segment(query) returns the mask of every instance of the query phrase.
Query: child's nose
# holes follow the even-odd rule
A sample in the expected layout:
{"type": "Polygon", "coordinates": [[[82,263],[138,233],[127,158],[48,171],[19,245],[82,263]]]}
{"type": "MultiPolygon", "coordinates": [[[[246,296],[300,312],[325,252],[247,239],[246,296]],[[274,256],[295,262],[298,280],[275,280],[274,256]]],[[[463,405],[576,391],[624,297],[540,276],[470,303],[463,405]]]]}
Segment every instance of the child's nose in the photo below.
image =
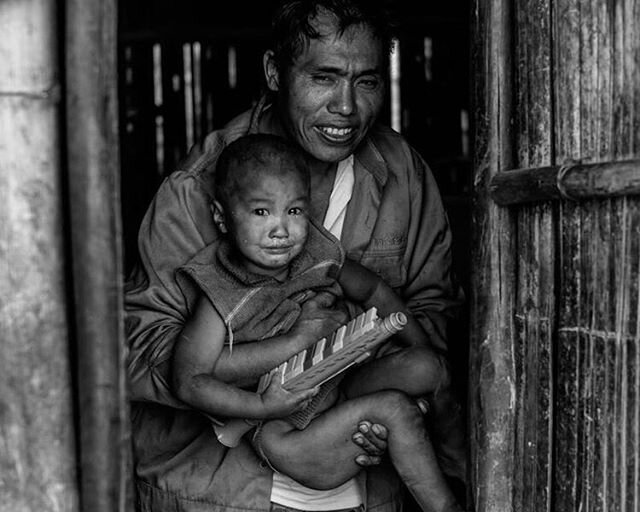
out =
{"type": "Polygon", "coordinates": [[[289,233],[288,228],[288,220],[284,217],[277,217],[271,230],[270,235],[272,237],[288,237],[289,233]]]}

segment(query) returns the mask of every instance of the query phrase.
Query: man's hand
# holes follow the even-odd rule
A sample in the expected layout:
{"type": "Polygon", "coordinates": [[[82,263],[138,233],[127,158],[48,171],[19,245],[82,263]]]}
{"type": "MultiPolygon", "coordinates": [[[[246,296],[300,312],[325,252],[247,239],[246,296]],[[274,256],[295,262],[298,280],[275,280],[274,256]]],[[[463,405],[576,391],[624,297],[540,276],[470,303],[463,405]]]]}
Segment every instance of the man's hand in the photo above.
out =
{"type": "Polygon", "coordinates": [[[344,324],[348,322],[349,318],[347,312],[341,309],[334,309],[335,296],[329,293],[323,292],[319,292],[314,294],[303,303],[301,312],[296,322],[292,327],[289,334],[303,339],[305,344],[301,350],[316,342],[322,338],[327,336],[344,324]]]}
{"type": "Polygon", "coordinates": [[[382,457],[387,449],[387,432],[386,427],[380,424],[373,424],[368,421],[361,421],[358,426],[358,431],[352,436],[352,440],[360,447],[364,450],[364,454],[359,455],[355,458],[355,462],[359,465],[364,467],[376,465],[380,464],[382,457]]]}

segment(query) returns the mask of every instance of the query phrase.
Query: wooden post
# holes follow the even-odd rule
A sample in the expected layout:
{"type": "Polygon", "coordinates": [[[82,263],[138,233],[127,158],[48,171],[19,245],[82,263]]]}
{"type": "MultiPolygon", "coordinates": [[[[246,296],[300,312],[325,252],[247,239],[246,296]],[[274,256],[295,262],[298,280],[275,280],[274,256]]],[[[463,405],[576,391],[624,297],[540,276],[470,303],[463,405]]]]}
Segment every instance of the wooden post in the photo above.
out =
{"type": "Polygon", "coordinates": [[[125,347],[123,331],[123,288],[120,209],[120,194],[117,114],[116,45],[116,0],[67,0],[66,11],[67,146],[73,269],[78,360],[81,488],[83,510],[94,512],[121,512],[131,508],[130,435],[125,369],[125,347]]]}
{"type": "Polygon", "coordinates": [[[60,95],[56,3],[33,0],[5,0],[0,3],[0,61],[2,68],[0,76],[0,510],[8,512],[31,510],[58,512],[78,511],[78,503],[70,363],[67,291],[67,272],[64,256],[65,239],[60,144],[60,95]]]}
{"type": "Polygon", "coordinates": [[[507,512],[513,510],[513,490],[516,381],[514,366],[514,333],[513,318],[515,295],[514,269],[515,239],[514,218],[509,210],[498,207],[490,199],[488,190],[492,176],[500,169],[513,167],[510,133],[512,75],[510,2],[503,0],[475,0],[474,5],[472,59],[476,79],[474,95],[475,124],[476,128],[473,225],[471,320],[469,400],[471,423],[470,435],[472,489],[476,510],[486,512],[507,512]]]}
{"type": "MultiPolygon", "coordinates": [[[[513,256],[516,267],[515,344],[513,367],[517,377],[515,446],[514,497],[513,510],[520,512],[543,512],[552,510],[551,481],[552,469],[554,398],[554,341],[556,318],[556,204],[545,202],[511,209],[517,215],[516,250],[513,256]]],[[[552,45],[550,12],[552,0],[517,0],[514,4],[513,28],[514,32],[514,66],[513,139],[517,166],[547,166],[552,163],[553,155],[552,45]]],[[[492,178],[493,185],[502,172],[492,178]]]]}

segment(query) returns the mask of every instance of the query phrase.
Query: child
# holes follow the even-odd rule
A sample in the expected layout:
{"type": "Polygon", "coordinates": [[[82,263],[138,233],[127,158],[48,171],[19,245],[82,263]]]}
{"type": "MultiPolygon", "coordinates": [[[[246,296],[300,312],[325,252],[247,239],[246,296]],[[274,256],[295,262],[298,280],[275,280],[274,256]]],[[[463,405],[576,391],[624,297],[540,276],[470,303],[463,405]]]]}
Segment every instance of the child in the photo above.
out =
{"type": "MultiPolygon", "coordinates": [[[[264,420],[253,439],[256,449],[274,469],[311,488],[331,489],[354,477],[362,469],[353,461],[357,448],[349,439],[353,426],[365,418],[388,427],[388,451],[394,467],[423,510],[455,510],[459,508],[440,471],[415,399],[449,385],[449,375],[445,364],[428,343],[426,334],[399,298],[376,274],[345,258],[339,242],[308,218],[310,177],[303,154],[286,140],[270,135],[248,135],[228,145],[220,155],[216,169],[213,217],[223,235],[180,270],[181,279],[188,275],[203,291],[176,344],[173,361],[173,379],[176,395],[186,403],[212,416],[264,420]],[[336,403],[337,389],[330,386],[314,419],[302,430],[295,428],[285,417],[303,409],[319,391],[287,392],[275,377],[262,394],[225,383],[213,374],[225,342],[232,344],[284,336],[305,337],[308,348],[326,333],[301,331],[294,325],[310,291],[330,290],[365,308],[376,306],[381,317],[400,310],[409,318],[406,327],[380,350],[376,359],[363,365],[357,373],[366,377],[366,382],[349,376],[342,388],[345,399],[336,403]]],[[[292,355],[284,354],[278,364],[292,355]]]]}

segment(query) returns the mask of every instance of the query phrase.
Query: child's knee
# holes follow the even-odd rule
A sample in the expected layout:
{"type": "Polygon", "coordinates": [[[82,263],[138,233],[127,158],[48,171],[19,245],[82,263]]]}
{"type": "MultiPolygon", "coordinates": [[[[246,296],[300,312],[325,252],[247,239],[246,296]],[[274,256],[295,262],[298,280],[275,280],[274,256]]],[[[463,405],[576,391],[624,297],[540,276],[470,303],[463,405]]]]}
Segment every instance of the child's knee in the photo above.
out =
{"type": "Polygon", "coordinates": [[[278,420],[273,420],[262,423],[256,430],[252,438],[252,444],[255,450],[266,463],[273,469],[272,460],[281,459],[287,455],[282,451],[286,447],[290,446],[289,442],[284,440],[285,432],[289,427],[285,422],[278,420]]]}
{"type": "Polygon", "coordinates": [[[423,425],[423,417],[419,407],[414,399],[402,391],[390,390],[386,390],[376,393],[376,409],[380,422],[389,425],[392,429],[394,425],[423,425]]]}
{"type": "Polygon", "coordinates": [[[412,347],[402,351],[396,356],[400,358],[403,370],[403,374],[408,384],[415,383],[416,390],[422,390],[423,382],[428,381],[432,383],[427,391],[435,391],[449,386],[451,378],[449,364],[445,356],[431,349],[423,347],[412,347]]]}

